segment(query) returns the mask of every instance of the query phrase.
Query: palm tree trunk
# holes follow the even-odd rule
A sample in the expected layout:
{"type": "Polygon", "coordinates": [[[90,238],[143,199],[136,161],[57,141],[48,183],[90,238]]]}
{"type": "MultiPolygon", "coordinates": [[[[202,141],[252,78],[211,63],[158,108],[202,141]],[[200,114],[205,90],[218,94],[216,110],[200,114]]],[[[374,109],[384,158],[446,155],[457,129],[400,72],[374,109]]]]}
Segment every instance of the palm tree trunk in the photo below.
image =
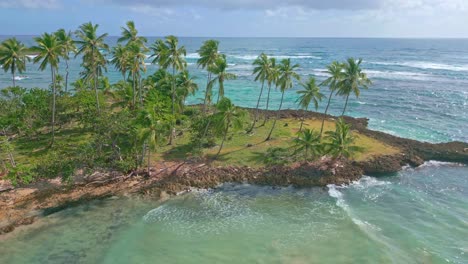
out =
{"type": "Polygon", "coordinates": [[[327,113],[330,105],[332,96],[333,94],[333,90],[331,90],[330,93],[327,105],[325,110],[324,115],[322,119],[322,121],[320,133],[320,137],[322,136],[324,125],[324,123],[326,116],[327,113]]]}
{"type": "Polygon", "coordinates": [[[207,86],[206,86],[204,102],[203,109],[203,113],[206,113],[207,109],[208,97],[208,87],[211,80],[211,73],[208,73],[207,76],[207,86]]]}
{"type": "Polygon", "coordinates": [[[345,105],[341,116],[344,116],[347,106],[349,97],[350,94],[347,94],[345,105]]]}
{"type": "Polygon", "coordinates": [[[65,60],[66,65],[66,69],[65,84],[65,92],[68,92],[68,85],[69,69],[69,64],[68,60],[65,60]]]}
{"type": "Polygon", "coordinates": [[[302,131],[303,124],[305,119],[305,115],[308,109],[308,105],[303,113],[303,115],[300,126],[299,133],[302,131]]]}
{"type": "Polygon", "coordinates": [[[275,127],[276,123],[279,118],[279,113],[281,109],[284,97],[285,92],[283,90],[282,95],[279,108],[277,114],[276,118],[275,119],[271,129],[268,136],[265,140],[266,141],[270,140],[271,138],[272,133],[275,127]]]}
{"type": "Polygon", "coordinates": [[[56,96],[56,91],[55,74],[54,69],[51,65],[52,88],[53,88],[52,94],[53,98],[52,105],[52,140],[51,145],[55,144],[54,143],[55,137],[55,122],[56,96]]]}
{"type": "Polygon", "coordinates": [[[171,129],[169,141],[169,145],[172,145],[175,132],[175,123],[174,125],[175,119],[175,68],[173,65],[172,70],[172,109],[172,113],[173,119],[171,122],[171,129]]]}
{"type": "Polygon", "coordinates": [[[12,69],[12,75],[13,77],[12,76],[13,87],[16,87],[15,76],[15,65],[13,62],[12,69]]]}
{"type": "Polygon", "coordinates": [[[259,106],[259,105],[262,95],[264,87],[264,81],[262,81],[262,84],[260,93],[258,98],[256,107],[254,115],[254,119],[251,127],[247,132],[248,133],[252,132],[255,125],[257,121],[259,106]]]}
{"type": "Polygon", "coordinates": [[[135,77],[135,73],[132,69],[132,82],[133,98],[132,102],[133,104],[133,109],[135,109],[136,105],[136,84],[135,77]]]}
{"type": "Polygon", "coordinates": [[[215,157],[215,159],[218,157],[222,149],[228,133],[229,125],[230,125],[229,122],[226,126],[226,130],[225,128],[223,139],[219,149],[215,157]]]}
{"type": "MultiPolygon", "coordinates": [[[[269,106],[269,102],[271,89],[271,84],[269,84],[268,87],[268,91],[266,105],[266,109],[264,110],[268,111],[269,106]]],[[[264,120],[263,124],[260,126],[264,126],[266,123],[268,118],[268,114],[266,114],[264,120]]]]}
{"type": "Polygon", "coordinates": [[[148,147],[148,157],[147,161],[148,159],[147,169],[148,177],[150,177],[150,161],[151,153],[151,149],[152,148],[148,147]]]}
{"type": "Polygon", "coordinates": [[[143,101],[142,92],[143,94],[142,87],[142,79],[139,73],[137,75],[137,84],[139,92],[139,99],[140,105],[143,105],[143,101]]]}
{"type": "Polygon", "coordinates": [[[99,98],[97,88],[97,66],[95,64],[94,55],[94,50],[95,48],[93,46],[92,51],[92,60],[93,74],[94,86],[96,101],[96,106],[98,113],[99,115],[100,113],[99,98]]]}

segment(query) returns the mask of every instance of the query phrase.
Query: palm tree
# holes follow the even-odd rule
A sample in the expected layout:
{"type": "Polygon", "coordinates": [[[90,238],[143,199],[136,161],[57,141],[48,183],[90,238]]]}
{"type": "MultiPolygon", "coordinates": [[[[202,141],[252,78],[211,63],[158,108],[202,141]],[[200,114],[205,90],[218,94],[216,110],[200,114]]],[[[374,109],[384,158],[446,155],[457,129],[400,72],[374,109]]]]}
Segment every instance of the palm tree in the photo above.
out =
{"type": "Polygon", "coordinates": [[[300,95],[300,96],[297,101],[302,109],[305,110],[304,115],[301,122],[299,132],[303,131],[302,130],[303,125],[305,117],[305,112],[308,111],[309,106],[312,101],[313,101],[315,109],[317,112],[319,102],[321,101],[324,96],[320,91],[320,87],[316,85],[316,81],[314,77],[310,77],[307,83],[301,83],[301,85],[304,89],[296,92],[300,95]]]}
{"type": "Polygon", "coordinates": [[[194,77],[190,76],[189,71],[187,70],[182,70],[177,76],[177,89],[178,87],[177,93],[179,100],[179,107],[182,112],[185,102],[186,98],[190,95],[195,95],[196,91],[198,90],[198,86],[196,82],[194,81],[194,77]]]}
{"type": "Polygon", "coordinates": [[[55,34],[62,48],[62,52],[61,56],[65,61],[66,65],[65,86],[65,92],[68,92],[68,88],[69,66],[69,62],[70,56],[69,58],[70,53],[74,53],[76,52],[76,48],[75,43],[72,37],[72,33],[71,31],[67,32],[63,29],[59,29],[55,34]]]}
{"type": "Polygon", "coordinates": [[[346,96],[346,100],[341,117],[345,113],[348,102],[349,96],[353,92],[358,99],[360,93],[360,89],[368,89],[368,86],[373,83],[368,79],[366,74],[361,71],[360,64],[362,63],[362,59],[356,60],[353,58],[348,58],[347,63],[344,64],[343,80],[341,80],[337,94],[344,96],[346,96]]]}
{"type": "Polygon", "coordinates": [[[198,51],[197,51],[200,57],[197,62],[198,66],[203,69],[207,69],[207,84],[205,92],[205,97],[204,101],[203,112],[206,113],[207,107],[211,101],[211,91],[209,87],[211,80],[211,73],[209,70],[216,62],[219,55],[218,51],[219,41],[213,40],[206,40],[203,44],[198,51]]]}
{"type": "Polygon", "coordinates": [[[256,107],[254,115],[254,119],[251,127],[248,131],[249,134],[254,128],[257,121],[258,113],[259,106],[262,95],[264,88],[265,81],[266,81],[268,77],[268,73],[270,69],[270,62],[267,55],[263,52],[253,63],[254,66],[253,73],[255,75],[255,81],[260,81],[261,83],[261,88],[256,107]]]}
{"type": "Polygon", "coordinates": [[[129,68],[131,72],[132,76],[133,90],[133,100],[134,100],[133,104],[136,105],[136,91],[138,87],[138,93],[140,105],[143,103],[143,99],[141,83],[141,78],[140,71],[146,72],[146,67],[145,60],[146,56],[141,46],[136,42],[132,42],[127,45],[126,49],[128,50],[129,62],[129,68]]]}
{"type": "Polygon", "coordinates": [[[338,88],[339,90],[339,86],[343,78],[343,64],[336,61],[334,61],[328,66],[327,67],[327,72],[330,76],[324,81],[320,84],[320,86],[325,85],[329,87],[330,93],[328,97],[328,101],[327,104],[322,121],[320,133],[320,136],[322,136],[324,125],[325,118],[329,108],[333,94],[338,88]]]}
{"type": "Polygon", "coordinates": [[[209,71],[213,74],[217,76],[211,80],[209,84],[210,89],[211,91],[217,81],[218,85],[218,94],[217,103],[219,102],[220,98],[224,97],[224,81],[227,80],[231,80],[236,79],[237,76],[234,74],[226,72],[228,66],[226,58],[226,55],[222,54],[216,59],[215,64],[210,67],[209,71]]]}
{"type": "Polygon", "coordinates": [[[63,48],[58,38],[53,34],[44,33],[41,37],[37,37],[34,39],[38,45],[33,47],[32,46],[31,50],[38,53],[34,59],[34,63],[40,63],[39,68],[43,72],[50,65],[51,74],[52,94],[53,98],[52,103],[52,144],[54,143],[55,135],[55,123],[56,101],[56,74],[57,74],[60,57],[63,53],[63,48]]]}
{"type": "Polygon", "coordinates": [[[17,86],[15,82],[15,76],[17,70],[20,74],[26,70],[26,61],[30,59],[26,55],[28,50],[24,44],[19,41],[15,38],[11,38],[4,41],[0,44],[0,64],[5,72],[11,71],[12,77],[13,87],[17,86]]]}
{"type": "Polygon", "coordinates": [[[288,57],[288,59],[283,59],[278,67],[278,73],[279,73],[277,82],[280,87],[282,95],[280,103],[277,114],[269,134],[265,140],[266,141],[270,140],[277,121],[279,118],[279,113],[281,109],[283,103],[285,91],[293,87],[293,83],[294,79],[296,80],[300,80],[300,76],[294,71],[300,66],[297,64],[291,65],[291,61],[288,57]]]}
{"type": "Polygon", "coordinates": [[[142,112],[143,116],[143,121],[142,119],[143,127],[139,131],[140,140],[146,145],[147,143],[147,152],[148,150],[147,159],[147,170],[148,176],[150,176],[151,150],[156,151],[158,143],[162,140],[163,136],[166,127],[164,123],[160,119],[157,112],[155,107],[152,106],[142,112]]]}
{"type": "Polygon", "coordinates": [[[98,77],[100,72],[102,72],[102,67],[106,65],[106,60],[100,50],[109,50],[108,45],[104,41],[108,34],[106,33],[98,36],[97,34],[98,24],[93,25],[90,21],[89,23],[82,24],[76,32],[76,36],[80,39],[76,41],[79,46],[76,56],[83,54],[83,66],[91,71],[92,79],[94,82],[94,86],[96,101],[96,107],[99,113],[100,112],[99,99],[98,88],[97,90],[98,82],[98,77]]]}
{"type": "Polygon", "coordinates": [[[313,158],[317,157],[322,154],[321,150],[322,146],[319,133],[309,129],[305,129],[305,130],[299,132],[299,136],[296,138],[294,138],[293,142],[295,147],[295,151],[296,155],[299,152],[304,152],[304,160],[307,161],[310,155],[313,158]]]}
{"type": "Polygon", "coordinates": [[[126,47],[121,45],[122,44],[118,44],[118,45],[113,47],[111,53],[112,57],[110,61],[111,64],[114,65],[115,69],[119,71],[122,74],[123,80],[126,80],[126,74],[130,67],[130,58],[131,60],[130,55],[127,48],[126,47]]]}
{"type": "Polygon", "coordinates": [[[122,33],[121,31],[121,36],[118,40],[118,44],[119,43],[127,41],[127,45],[131,43],[138,43],[140,47],[144,47],[145,50],[146,48],[147,39],[145,37],[139,36],[138,35],[138,31],[135,26],[135,23],[132,21],[128,21],[126,22],[127,28],[121,27],[122,33]]]}
{"type": "Polygon", "coordinates": [[[221,144],[215,158],[218,157],[224,145],[230,127],[232,126],[233,129],[241,129],[246,116],[246,112],[244,110],[240,109],[233,104],[228,98],[222,97],[216,106],[217,111],[212,117],[214,125],[218,133],[222,133],[223,137],[221,144]]]}
{"type": "MultiPolygon", "coordinates": [[[[279,75],[278,66],[276,63],[276,57],[275,59],[274,57],[269,59],[268,69],[267,71],[267,75],[268,91],[266,103],[266,111],[268,111],[269,107],[270,96],[271,88],[272,84],[273,86],[274,84],[276,89],[279,75]]],[[[262,125],[262,126],[265,125],[269,115],[265,115],[264,121],[262,125]]]]}
{"type": "Polygon", "coordinates": [[[351,157],[354,153],[358,152],[362,152],[362,148],[357,146],[353,146],[355,138],[352,134],[350,129],[350,125],[346,124],[343,118],[339,118],[336,122],[336,127],[335,131],[327,131],[326,133],[328,142],[326,145],[327,149],[327,153],[332,155],[335,159],[344,157],[347,158],[351,157]]]}
{"type": "MultiPolygon", "coordinates": [[[[176,71],[183,71],[186,67],[186,63],[185,58],[186,54],[186,50],[184,46],[178,47],[178,37],[172,36],[167,36],[165,41],[160,40],[154,43],[151,47],[154,53],[153,53],[152,57],[156,57],[155,58],[152,63],[158,63],[161,68],[166,69],[170,67],[172,68],[172,74],[175,78],[172,78],[172,113],[175,121],[175,107],[176,85],[176,71]]],[[[175,133],[175,125],[173,121],[171,130],[172,132],[170,136],[169,144],[172,144],[173,137],[175,133]]]]}

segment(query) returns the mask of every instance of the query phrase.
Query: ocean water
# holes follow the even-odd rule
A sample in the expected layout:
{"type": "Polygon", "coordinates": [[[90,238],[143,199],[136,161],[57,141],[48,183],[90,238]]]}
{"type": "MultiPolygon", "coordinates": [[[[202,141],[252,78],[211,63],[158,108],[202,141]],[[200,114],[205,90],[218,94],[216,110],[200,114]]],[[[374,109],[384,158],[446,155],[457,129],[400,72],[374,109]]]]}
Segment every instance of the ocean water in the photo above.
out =
{"type": "MultiPolygon", "coordinates": [[[[196,191],[170,199],[165,202],[124,198],[95,201],[48,216],[37,223],[0,238],[0,263],[464,263],[468,263],[468,166],[431,161],[416,169],[406,168],[396,175],[376,178],[366,176],[349,186],[330,185],[325,188],[294,189],[225,184],[215,190],[196,191]]],[[[262,39],[220,38],[220,52],[227,54],[230,69],[239,79],[226,83],[226,94],[241,106],[254,106],[261,85],[253,81],[251,63],[259,53],[264,52],[278,58],[291,57],[293,61],[300,64],[300,74],[304,77],[312,75],[321,80],[325,78],[324,69],[332,60],[343,60],[350,56],[364,58],[363,67],[375,84],[359,98],[351,98],[348,114],[357,117],[369,117],[371,128],[401,136],[431,142],[458,140],[468,142],[468,40],[326,39],[262,39]]],[[[197,50],[204,38],[182,38],[181,42],[188,48],[187,61],[200,86],[204,87],[204,72],[196,67],[197,50]]],[[[48,87],[49,73],[36,71],[36,65],[28,65],[27,78],[16,82],[27,87],[48,87]]],[[[286,96],[285,107],[295,109],[297,84],[286,96]]],[[[334,98],[330,113],[339,114],[343,104],[342,98],[334,98]]],[[[71,61],[71,79],[77,78],[79,71],[79,60],[71,61]]],[[[8,74],[0,73],[0,87],[7,87],[12,79],[8,74]]],[[[108,75],[112,81],[117,81],[121,76],[109,67],[108,75]]],[[[189,99],[187,103],[199,103],[203,96],[201,92],[189,99]]],[[[274,91],[272,106],[278,105],[280,93],[274,91]]],[[[148,64],[148,74],[158,69],[148,64]]],[[[27,43],[31,43],[31,37],[21,37],[27,43]]]]}
{"type": "MultiPolygon", "coordinates": [[[[370,128],[405,137],[432,142],[440,142],[452,140],[468,141],[468,39],[352,39],[308,38],[219,38],[221,52],[227,55],[230,71],[238,76],[237,80],[227,81],[226,86],[226,94],[238,105],[254,108],[261,85],[253,81],[252,70],[252,62],[262,52],[280,59],[289,58],[300,65],[299,72],[304,79],[312,75],[322,81],[326,75],[324,71],[326,66],[335,60],[342,61],[349,57],[363,58],[362,66],[375,83],[368,91],[364,91],[359,99],[351,98],[347,114],[357,117],[370,117],[370,128]]],[[[180,38],[180,44],[186,46],[188,67],[195,77],[201,89],[197,95],[188,99],[188,103],[198,103],[202,102],[204,88],[206,84],[205,72],[197,68],[196,61],[199,57],[196,51],[206,38],[180,38]]],[[[21,75],[28,77],[17,81],[18,86],[37,87],[48,88],[50,81],[49,71],[40,72],[37,65],[30,63],[27,67],[27,72],[21,75]]],[[[296,109],[296,91],[300,88],[297,83],[294,88],[286,93],[284,108],[296,109]]],[[[72,81],[78,78],[80,70],[80,57],[71,62],[70,77],[72,81]]],[[[334,98],[331,108],[331,114],[340,114],[344,103],[343,98],[334,98]]],[[[122,76],[109,64],[107,75],[113,83],[120,80],[122,76]]],[[[11,75],[0,72],[0,88],[11,84],[11,75]]],[[[276,91],[272,95],[272,107],[276,108],[279,103],[280,93],[276,91]]],[[[157,66],[152,65],[147,59],[147,73],[150,74],[157,70],[157,66]]],[[[33,45],[32,37],[22,36],[18,38],[28,45],[33,45]]],[[[115,44],[117,38],[111,37],[107,40],[111,46],[115,44]]],[[[149,42],[153,43],[157,38],[149,38],[149,42]]],[[[61,64],[62,74],[65,66],[61,64]]],[[[325,103],[319,109],[323,111],[325,103]]],[[[323,88],[326,95],[327,89],[323,88]]]]}
{"type": "Polygon", "coordinates": [[[395,176],[376,179],[365,176],[347,187],[331,185],[326,188],[311,188],[305,189],[264,187],[226,184],[215,190],[194,191],[163,202],[126,199],[110,199],[93,202],[48,216],[37,224],[18,231],[12,236],[0,239],[0,263],[241,263],[461,263],[468,263],[468,238],[467,168],[460,165],[430,162],[417,169],[407,168],[395,176]]]}

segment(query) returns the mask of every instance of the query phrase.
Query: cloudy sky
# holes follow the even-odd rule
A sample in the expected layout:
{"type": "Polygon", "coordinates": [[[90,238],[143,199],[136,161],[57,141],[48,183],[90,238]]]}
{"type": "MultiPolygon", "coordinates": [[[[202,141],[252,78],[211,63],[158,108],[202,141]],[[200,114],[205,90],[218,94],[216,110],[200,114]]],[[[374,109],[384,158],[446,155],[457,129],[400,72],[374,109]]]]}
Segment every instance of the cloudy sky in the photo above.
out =
{"type": "Polygon", "coordinates": [[[91,21],[100,24],[100,29],[113,35],[118,35],[123,24],[128,20],[134,20],[141,33],[148,36],[160,36],[170,34],[185,36],[233,37],[237,36],[284,37],[456,37],[468,38],[468,0],[0,0],[0,21],[2,25],[0,35],[32,35],[55,30],[59,27],[74,29],[83,22],[91,21]]]}

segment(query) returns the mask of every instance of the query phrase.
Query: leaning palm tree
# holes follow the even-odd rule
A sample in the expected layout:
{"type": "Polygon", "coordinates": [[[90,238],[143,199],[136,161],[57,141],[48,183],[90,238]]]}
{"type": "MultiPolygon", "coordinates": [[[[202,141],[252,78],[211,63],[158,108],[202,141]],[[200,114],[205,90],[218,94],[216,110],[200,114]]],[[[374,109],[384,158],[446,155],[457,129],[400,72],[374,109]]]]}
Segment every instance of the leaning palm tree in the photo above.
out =
{"type": "Polygon", "coordinates": [[[257,102],[257,103],[254,115],[254,119],[250,128],[247,132],[249,133],[253,131],[254,128],[257,121],[258,113],[259,106],[262,95],[264,88],[265,81],[266,81],[268,77],[268,73],[270,69],[270,62],[267,55],[263,53],[259,56],[257,57],[253,63],[254,66],[253,73],[255,76],[255,81],[260,81],[261,83],[261,88],[257,102]]]}
{"type": "Polygon", "coordinates": [[[211,101],[211,92],[209,88],[209,85],[211,81],[211,73],[209,70],[215,63],[219,55],[218,51],[219,41],[213,40],[206,40],[203,44],[198,51],[197,51],[200,57],[197,62],[198,66],[204,69],[208,69],[207,76],[207,84],[206,88],[203,108],[203,112],[206,113],[207,107],[211,101]]]}
{"type": "Polygon", "coordinates": [[[300,80],[300,76],[294,71],[300,66],[297,64],[291,65],[291,61],[288,57],[288,59],[283,59],[280,64],[278,68],[279,76],[277,81],[281,91],[282,95],[280,103],[278,110],[277,115],[274,121],[271,129],[265,141],[271,140],[271,136],[274,129],[277,121],[279,118],[279,114],[283,103],[285,91],[293,87],[294,80],[300,80]]]}
{"type": "Polygon", "coordinates": [[[75,43],[72,37],[72,33],[71,31],[67,32],[63,29],[59,29],[55,34],[62,48],[62,52],[61,56],[64,60],[66,65],[65,71],[66,69],[65,80],[65,92],[69,91],[68,90],[69,65],[70,53],[74,53],[76,52],[76,48],[75,43]]]}
{"type": "Polygon", "coordinates": [[[347,63],[344,64],[344,68],[343,77],[339,85],[339,89],[337,92],[338,95],[346,96],[346,100],[345,105],[343,109],[342,116],[344,115],[347,107],[349,97],[351,93],[354,93],[357,98],[360,94],[360,89],[368,89],[368,86],[373,83],[368,79],[366,74],[362,70],[359,65],[362,63],[362,59],[356,60],[353,58],[348,58],[347,63]]]}
{"type": "Polygon", "coordinates": [[[90,21],[89,23],[82,24],[79,28],[75,33],[78,38],[76,43],[79,47],[76,56],[83,55],[83,66],[91,71],[92,80],[94,81],[94,86],[96,101],[96,107],[99,113],[100,111],[99,101],[98,86],[98,81],[99,73],[102,72],[102,67],[104,67],[106,63],[106,60],[101,51],[102,50],[108,51],[109,49],[108,45],[104,41],[108,34],[106,33],[98,36],[97,31],[99,25],[97,24],[93,25],[90,21]]]}
{"type": "Polygon", "coordinates": [[[123,42],[127,42],[127,45],[131,43],[138,43],[139,46],[142,47],[146,48],[145,45],[147,41],[146,37],[138,36],[138,31],[135,26],[135,23],[132,21],[127,21],[126,24],[127,28],[123,27],[121,27],[121,36],[118,40],[118,43],[123,42]]]}
{"type": "Polygon", "coordinates": [[[189,71],[185,69],[178,74],[176,79],[177,83],[177,96],[179,99],[179,108],[182,112],[184,107],[186,98],[190,95],[195,95],[196,91],[198,90],[198,86],[196,82],[194,81],[194,77],[190,76],[189,71]]]}
{"type": "Polygon", "coordinates": [[[15,80],[17,70],[20,74],[26,70],[26,61],[30,59],[26,55],[28,50],[24,44],[19,41],[15,38],[11,38],[4,41],[0,44],[0,64],[5,72],[11,71],[12,77],[13,87],[17,86],[16,85],[15,80]]]}
{"type": "Polygon", "coordinates": [[[322,146],[319,133],[309,129],[304,130],[299,132],[299,136],[293,140],[295,150],[295,154],[303,152],[304,156],[304,161],[306,161],[310,158],[316,158],[322,154],[322,146]]]}
{"type": "Polygon", "coordinates": [[[314,104],[315,109],[317,112],[319,102],[321,101],[324,96],[320,91],[320,87],[316,85],[316,81],[314,77],[310,77],[307,83],[300,83],[304,90],[300,90],[296,93],[300,95],[297,101],[300,107],[304,110],[304,114],[300,125],[299,132],[301,132],[305,118],[305,114],[308,110],[310,103],[313,102],[314,104]]]}
{"type": "Polygon", "coordinates": [[[55,123],[56,101],[56,76],[60,59],[60,57],[63,53],[63,48],[61,44],[56,35],[52,34],[44,33],[43,35],[34,39],[37,45],[31,48],[31,50],[38,53],[34,59],[34,63],[40,63],[39,68],[43,72],[49,65],[51,72],[51,78],[52,94],[53,98],[52,103],[52,118],[51,122],[52,128],[52,144],[54,143],[55,135],[55,123]]]}
{"type": "Polygon", "coordinates": [[[131,66],[131,58],[128,49],[120,44],[117,44],[119,45],[113,47],[111,51],[112,58],[111,58],[110,62],[115,68],[117,70],[122,74],[123,80],[126,80],[126,74],[129,70],[131,66]]]}
{"type": "MultiPolygon", "coordinates": [[[[166,37],[165,41],[160,40],[154,43],[151,47],[154,53],[150,56],[155,58],[152,63],[158,63],[161,68],[165,69],[172,68],[172,76],[173,74],[171,91],[172,97],[172,108],[173,120],[175,120],[175,115],[176,77],[176,71],[179,72],[185,69],[187,65],[185,59],[186,54],[186,50],[184,46],[179,47],[178,38],[172,35],[166,37]]],[[[175,125],[173,121],[170,137],[169,144],[172,144],[173,139],[175,132],[175,125]]]]}
{"type": "Polygon", "coordinates": [[[328,143],[326,143],[326,152],[336,159],[343,158],[350,158],[354,154],[358,152],[362,152],[363,148],[353,145],[355,141],[355,137],[351,133],[350,125],[345,123],[344,118],[339,118],[336,122],[336,127],[335,131],[328,131],[326,132],[328,143]]]}
{"type": "Polygon", "coordinates": [[[243,110],[237,107],[227,98],[223,96],[216,106],[217,112],[212,116],[213,122],[215,128],[218,133],[222,134],[223,138],[221,144],[215,157],[218,157],[224,145],[228,133],[230,128],[237,129],[241,129],[247,113],[243,110]]]}
{"type": "Polygon", "coordinates": [[[328,66],[327,67],[327,72],[329,76],[326,80],[321,83],[320,86],[324,85],[329,87],[330,92],[329,95],[327,105],[325,109],[323,118],[322,119],[320,134],[322,136],[324,126],[325,118],[327,114],[331,101],[334,92],[339,89],[339,86],[343,78],[343,64],[336,61],[334,61],[328,66]]]}
{"type": "Polygon", "coordinates": [[[229,73],[226,71],[228,66],[226,58],[226,55],[222,54],[216,59],[215,64],[210,67],[209,71],[216,76],[212,79],[209,84],[210,90],[212,90],[212,86],[213,88],[216,83],[218,83],[218,95],[216,104],[217,103],[218,103],[220,99],[224,97],[224,81],[227,80],[232,80],[237,78],[236,74],[229,73]]]}
{"type": "MultiPolygon", "coordinates": [[[[277,87],[278,79],[279,75],[278,66],[276,63],[276,57],[275,59],[274,57],[269,59],[269,63],[267,67],[267,76],[268,90],[266,104],[265,110],[268,111],[269,108],[270,96],[272,85],[275,85],[275,89],[277,87]]],[[[264,121],[262,125],[262,126],[265,125],[269,115],[265,115],[264,121]]]]}

